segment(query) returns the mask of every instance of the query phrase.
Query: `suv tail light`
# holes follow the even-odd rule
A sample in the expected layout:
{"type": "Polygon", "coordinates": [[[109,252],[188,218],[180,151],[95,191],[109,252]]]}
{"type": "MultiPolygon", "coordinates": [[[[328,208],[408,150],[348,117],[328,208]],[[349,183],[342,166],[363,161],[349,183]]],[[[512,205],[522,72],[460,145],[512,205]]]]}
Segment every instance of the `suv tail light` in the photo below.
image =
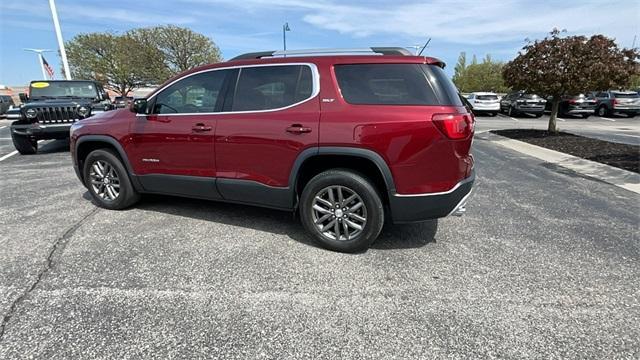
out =
{"type": "Polygon", "coordinates": [[[472,114],[466,114],[453,113],[449,114],[434,114],[432,117],[432,121],[441,132],[448,138],[454,140],[459,140],[468,138],[473,133],[474,127],[474,119],[472,114]]]}
{"type": "Polygon", "coordinates": [[[617,104],[618,106],[618,102],[617,99],[613,99],[612,101],[612,105],[615,107],[617,104]]]}

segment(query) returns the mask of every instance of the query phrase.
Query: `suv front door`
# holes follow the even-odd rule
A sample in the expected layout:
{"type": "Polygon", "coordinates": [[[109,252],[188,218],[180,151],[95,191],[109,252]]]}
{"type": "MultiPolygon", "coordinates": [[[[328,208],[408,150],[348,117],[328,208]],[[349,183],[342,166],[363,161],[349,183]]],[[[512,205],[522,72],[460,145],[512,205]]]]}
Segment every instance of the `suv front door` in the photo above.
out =
{"type": "Polygon", "coordinates": [[[265,66],[247,66],[240,69],[238,78],[228,90],[230,101],[225,101],[223,112],[218,117],[216,132],[216,165],[218,177],[217,188],[225,199],[249,203],[267,204],[273,207],[289,208],[293,199],[289,179],[294,162],[300,153],[306,149],[317,146],[320,111],[319,101],[317,95],[319,91],[319,78],[315,64],[273,64],[265,66]]]}
{"type": "Polygon", "coordinates": [[[221,94],[225,81],[232,71],[226,70],[211,70],[188,75],[165,88],[148,100],[150,110],[148,115],[139,115],[131,127],[132,143],[129,150],[133,167],[146,191],[169,193],[181,195],[202,195],[214,198],[220,197],[215,188],[215,157],[214,136],[216,124],[215,113],[220,110],[223,102],[221,94]]]}

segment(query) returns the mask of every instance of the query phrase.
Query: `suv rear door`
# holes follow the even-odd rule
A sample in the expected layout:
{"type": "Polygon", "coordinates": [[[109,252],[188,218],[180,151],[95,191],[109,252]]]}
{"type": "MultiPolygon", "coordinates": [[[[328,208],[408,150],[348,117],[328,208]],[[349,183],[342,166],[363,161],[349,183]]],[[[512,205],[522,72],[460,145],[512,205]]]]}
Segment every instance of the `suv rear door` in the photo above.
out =
{"type": "Polygon", "coordinates": [[[240,67],[237,79],[229,89],[222,113],[218,115],[215,146],[218,189],[225,199],[250,203],[267,204],[272,206],[285,208],[291,206],[289,179],[292,167],[299,154],[307,148],[317,146],[320,111],[318,98],[319,86],[319,76],[315,65],[307,63],[290,63],[240,67]]]}

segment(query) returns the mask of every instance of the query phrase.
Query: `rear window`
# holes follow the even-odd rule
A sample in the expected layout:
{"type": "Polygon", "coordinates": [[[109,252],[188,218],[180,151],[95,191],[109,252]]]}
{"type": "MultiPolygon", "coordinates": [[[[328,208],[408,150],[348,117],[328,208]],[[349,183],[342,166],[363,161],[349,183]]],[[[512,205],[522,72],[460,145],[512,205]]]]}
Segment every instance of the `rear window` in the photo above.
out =
{"type": "Polygon", "coordinates": [[[426,65],[427,69],[419,64],[351,64],[349,65],[335,65],[335,71],[339,86],[343,97],[348,103],[366,105],[440,105],[444,103],[462,106],[461,102],[452,84],[454,100],[448,100],[450,95],[445,87],[451,82],[444,73],[440,74],[437,67],[426,65]],[[432,82],[439,85],[440,94],[435,91],[432,82]],[[432,71],[432,67],[438,70],[432,71]]]}
{"type": "Polygon", "coordinates": [[[312,75],[310,67],[305,65],[288,65],[284,66],[266,66],[241,68],[231,111],[245,111],[268,110],[286,107],[300,102],[309,98],[312,94],[313,90],[312,75]]]}
{"type": "Polygon", "coordinates": [[[637,93],[618,93],[614,92],[611,94],[613,94],[615,98],[636,98],[640,97],[640,95],[637,93]]]}
{"type": "Polygon", "coordinates": [[[498,96],[496,95],[477,95],[476,99],[477,98],[479,100],[498,100],[498,96]]]}
{"type": "Polygon", "coordinates": [[[530,99],[539,99],[540,97],[538,95],[534,94],[520,94],[519,98],[530,99]]]}

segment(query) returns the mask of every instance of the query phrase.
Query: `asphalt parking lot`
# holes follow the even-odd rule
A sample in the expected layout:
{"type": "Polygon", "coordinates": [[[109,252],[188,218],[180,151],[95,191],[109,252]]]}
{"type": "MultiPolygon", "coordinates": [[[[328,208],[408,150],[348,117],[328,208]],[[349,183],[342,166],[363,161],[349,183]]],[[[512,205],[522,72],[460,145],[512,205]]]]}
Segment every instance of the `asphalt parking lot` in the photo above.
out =
{"type": "MultiPolygon", "coordinates": [[[[6,122],[0,121],[0,272],[0,308],[3,318],[0,341],[0,358],[350,358],[640,358],[640,290],[639,195],[498,146],[479,137],[474,142],[478,179],[465,216],[416,225],[386,226],[378,242],[367,253],[351,255],[330,252],[316,246],[289,213],[242,206],[158,196],[147,197],[136,207],[126,211],[109,211],[96,208],[73,174],[66,141],[42,142],[40,155],[4,157],[13,151],[6,122]]],[[[611,121],[594,117],[587,120],[569,119],[558,122],[561,129],[623,142],[640,143],[638,119],[615,118],[611,121]]],[[[478,117],[478,132],[494,128],[546,126],[546,119],[500,117],[478,117]]]]}

